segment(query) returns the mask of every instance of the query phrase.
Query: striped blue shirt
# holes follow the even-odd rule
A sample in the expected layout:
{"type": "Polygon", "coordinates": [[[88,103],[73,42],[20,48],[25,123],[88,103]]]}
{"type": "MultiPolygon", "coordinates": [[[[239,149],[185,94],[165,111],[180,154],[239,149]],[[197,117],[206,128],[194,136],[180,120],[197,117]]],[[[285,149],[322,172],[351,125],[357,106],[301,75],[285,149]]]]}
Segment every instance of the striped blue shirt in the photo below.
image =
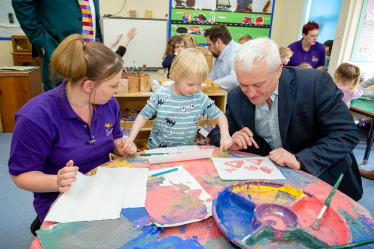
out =
{"type": "Polygon", "coordinates": [[[148,119],[152,117],[157,111],[157,116],[152,128],[152,130],[148,142],[148,148],[151,149],[162,147],[167,147],[189,145],[193,144],[197,133],[199,121],[203,112],[213,119],[217,118],[222,114],[222,112],[207,95],[199,91],[189,97],[177,95],[172,91],[172,85],[170,85],[166,88],[160,89],[152,95],[145,106],[140,113],[144,117],[148,119]]]}
{"type": "Polygon", "coordinates": [[[280,135],[279,127],[278,112],[278,90],[279,80],[277,86],[277,87],[273,94],[269,97],[273,102],[271,110],[270,111],[266,101],[260,104],[256,105],[255,114],[255,128],[256,134],[265,140],[270,146],[272,150],[274,150],[282,147],[282,143],[280,135]]]}
{"type": "Polygon", "coordinates": [[[209,76],[210,79],[216,79],[215,82],[220,85],[220,87],[228,93],[235,87],[239,86],[234,68],[234,60],[237,53],[241,47],[241,45],[237,43],[233,40],[226,46],[226,47],[221,54],[215,61],[211,72],[209,76]]]}

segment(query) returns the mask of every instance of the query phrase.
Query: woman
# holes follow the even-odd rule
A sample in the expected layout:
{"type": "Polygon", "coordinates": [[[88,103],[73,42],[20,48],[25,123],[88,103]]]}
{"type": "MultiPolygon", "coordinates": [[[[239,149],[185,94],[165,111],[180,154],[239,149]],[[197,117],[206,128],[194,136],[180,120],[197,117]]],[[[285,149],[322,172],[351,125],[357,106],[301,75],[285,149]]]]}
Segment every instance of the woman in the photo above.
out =
{"type": "Polygon", "coordinates": [[[64,78],[63,83],[55,89],[44,93],[31,100],[18,111],[15,118],[16,122],[11,145],[11,153],[8,165],[11,177],[16,185],[20,188],[34,192],[34,206],[37,216],[30,229],[36,237],[35,231],[39,229],[51,205],[55,201],[59,194],[68,190],[76,179],[77,170],[84,174],[98,166],[109,161],[109,153],[112,152],[125,157],[125,147],[132,154],[136,153],[136,148],[134,144],[122,141],[122,134],[120,130],[120,109],[116,100],[113,96],[115,92],[120,91],[119,83],[123,68],[123,62],[117,55],[104,45],[98,42],[85,43],[80,35],[75,34],[64,39],[54,52],[51,61],[51,70],[57,76],[64,78]]]}
{"type": "Polygon", "coordinates": [[[287,65],[290,66],[296,67],[303,63],[308,63],[314,68],[321,70],[323,70],[325,61],[325,50],[324,45],[316,41],[318,37],[319,31],[319,25],[314,22],[309,22],[303,26],[302,34],[303,38],[299,41],[293,43],[288,46],[294,53],[287,65]]]}

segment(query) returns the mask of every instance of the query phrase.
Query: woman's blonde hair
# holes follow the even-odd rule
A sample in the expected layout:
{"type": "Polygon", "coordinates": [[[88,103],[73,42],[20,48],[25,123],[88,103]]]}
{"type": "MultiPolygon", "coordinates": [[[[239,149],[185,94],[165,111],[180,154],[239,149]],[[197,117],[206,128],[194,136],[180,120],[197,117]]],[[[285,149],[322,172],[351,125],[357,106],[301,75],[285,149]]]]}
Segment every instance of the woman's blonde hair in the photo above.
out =
{"type": "Polygon", "coordinates": [[[163,59],[164,61],[166,57],[170,56],[174,53],[175,47],[176,44],[183,43],[185,48],[187,47],[186,41],[185,40],[182,36],[176,35],[172,37],[171,37],[167,44],[163,59]]]}
{"type": "Polygon", "coordinates": [[[284,57],[288,55],[292,56],[293,55],[293,51],[289,48],[284,47],[280,47],[279,50],[281,58],[282,57],[284,57]]]}
{"type": "Polygon", "coordinates": [[[179,53],[173,61],[172,66],[171,64],[170,74],[169,78],[176,82],[186,77],[191,78],[196,78],[199,82],[203,83],[208,79],[209,73],[209,68],[206,60],[203,54],[198,50],[193,48],[189,48],[184,50],[179,53]]]}
{"type": "Polygon", "coordinates": [[[310,69],[314,68],[309,64],[307,63],[303,63],[298,66],[296,67],[299,68],[305,69],[308,68],[312,68],[310,69]]]}
{"type": "Polygon", "coordinates": [[[51,69],[54,76],[66,78],[70,82],[74,82],[81,79],[85,79],[93,81],[96,87],[105,80],[110,79],[120,72],[123,68],[123,62],[121,58],[111,50],[103,44],[98,42],[89,42],[85,43],[82,37],[77,34],[73,34],[64,39],[59,45],[54,52],[51,59],[51,69]]]}
{"type": "Polygon", "coordinates": [[[336,69],[335,74],[335,81],[339,81],[338,82],[343,84],[349,86],[348,90],[354,90],[354,88],[358,85],[361,72],[360,73],[360,68],[356,66],[349,63],[343,63],[336,69]]]}

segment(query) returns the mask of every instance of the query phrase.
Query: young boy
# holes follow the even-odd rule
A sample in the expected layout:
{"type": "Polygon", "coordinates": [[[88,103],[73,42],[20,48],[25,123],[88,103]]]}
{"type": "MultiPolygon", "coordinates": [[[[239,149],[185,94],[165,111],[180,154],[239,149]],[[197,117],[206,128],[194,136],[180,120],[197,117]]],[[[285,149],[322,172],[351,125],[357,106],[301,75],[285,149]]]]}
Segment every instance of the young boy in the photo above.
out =
{"type": "Polygon", "coordinates": [[[253,39],[252,38],[250,35],[246,35],[242,36],[239,40],[239,44],[243,44],[248,41],[253,39]]]}
{"type": "Polygon", "coordinates": [[[279,49],[281,61],[284,64],[282,65],[286,65],[289,63],[291,56],[292,58],[293,52],[290,48],[288,48],[284,47],[280,47],[279,49]]]}

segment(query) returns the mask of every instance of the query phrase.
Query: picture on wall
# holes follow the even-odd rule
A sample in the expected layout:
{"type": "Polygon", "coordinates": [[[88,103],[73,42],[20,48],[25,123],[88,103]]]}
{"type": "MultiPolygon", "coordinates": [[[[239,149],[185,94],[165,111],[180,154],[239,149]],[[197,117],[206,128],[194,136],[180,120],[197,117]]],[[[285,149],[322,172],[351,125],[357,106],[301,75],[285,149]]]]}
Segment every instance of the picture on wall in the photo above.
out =
{"type": "Polygon", "coordinates": [[[206,40],[204,36],[204,32],[211,27],[215,25],[224,24],[229,30],[234,41],[238,42],[240,37],[249,34],[254,39],[260,37],[270,37],[272,17],[272,13],[274,8],[274,0],[218,0],[214,1],[206,0],[171,0],[170,3],[169,38],[175,35],[183,35],[188,34],[192,36],[201,44],[206,44],[206,40]]]}
{"type": "Polygon", "coordinates": [[[358,29],[353,50],[352,52],[351,61],[357,61],[374,62],[374,4],[374,0],[365,0],[363,6],[362,10],[358,29]]]}

